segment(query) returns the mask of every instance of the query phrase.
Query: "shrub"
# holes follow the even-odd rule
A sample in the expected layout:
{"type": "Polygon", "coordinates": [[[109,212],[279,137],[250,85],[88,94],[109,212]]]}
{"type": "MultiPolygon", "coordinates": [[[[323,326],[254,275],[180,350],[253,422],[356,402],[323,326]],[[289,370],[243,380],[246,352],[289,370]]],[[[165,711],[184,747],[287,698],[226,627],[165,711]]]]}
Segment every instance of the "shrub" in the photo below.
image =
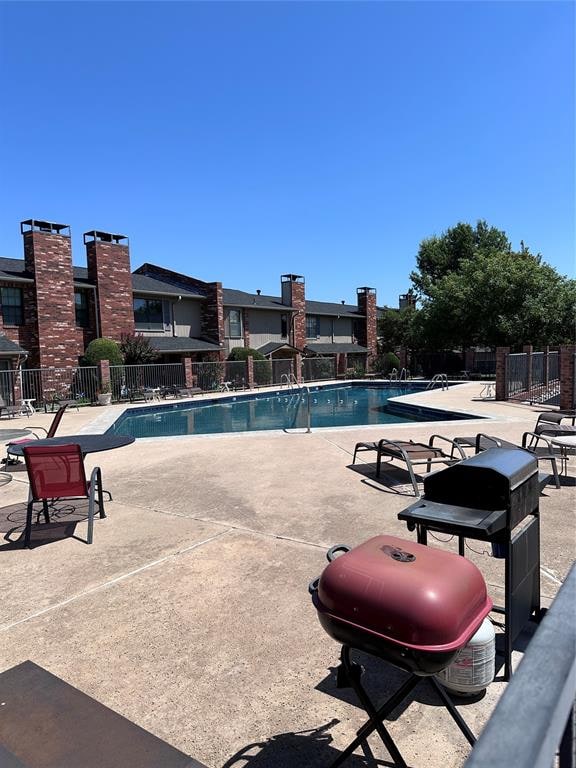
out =
{"type": "Polygon", "coordinates": [[[250,355],[257,363],[254,367],[254,379],[256,384],[261,385],[268,385],[272,383],[272,366],[270,361],[261,353],[254,349],[247,347],[238,347],[231,350],[228,356],[227,360],[231,362],[234,361],[246,361],[250,355]]]}
{"type": "Polygon", "coordinates": [[[141,335],[129,334],[121,334],[120,350],[125,364],[129,365],[146,364],[155,362],[159,358],[159,354],[152,346],[149,338],[141,335]]]}
{"type": "Polygon", "coordinates": [[[111,339],[103,338],[98,338],[91,341],[86,349],[82,362],[84,366],[96,366],[100,360],[108,360],[111,365],[122,365],[123,361],[122,355],[118,343],[111,339]]]}
{"type": "Polygon", "coordinates": [[[395,368],[399,371],[400,365],[400,361],[396,354],[392,352],[389,352],[378,355],[374,362],[373,369],[384,374],[388,374],[395,368]]]}
{"type": "Polygon", "coordinates": [[[228,356],[227,361],[246,361],[249,356],[252,356],[254,360],[266,360],[267,358],[262,354],[256,350],[248,347],[236,347],[231,350],[228,356]]]}

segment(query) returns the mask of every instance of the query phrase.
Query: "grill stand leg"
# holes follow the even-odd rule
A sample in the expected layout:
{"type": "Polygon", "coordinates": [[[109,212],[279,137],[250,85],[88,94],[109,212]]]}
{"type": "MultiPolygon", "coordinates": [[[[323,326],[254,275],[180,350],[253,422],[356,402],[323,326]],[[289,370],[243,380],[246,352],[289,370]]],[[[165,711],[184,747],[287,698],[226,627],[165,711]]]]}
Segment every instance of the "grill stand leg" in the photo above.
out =
{"type": "Polygon", "coordinates": [[[444,689],[435,677],[429,677],[430,681],[454,720],[463,734],[472,747],[476,742],[476,738],[471,731],[457,710],[454,704],[444,689]]]}
{"type": "Polygon", "coordinates": [[[388,714],[394,710],[403,699],[407,697],[420,681],[420,676],[412,675],[397,691],[382,704],[380,708],[376,709],[360,682],[362,671],[360,665],[353,663],[350,657],[351,648],[347,646],[342,646],[341,659],[349,682],[370,719],[357,731],[357,736],[351,743],[337,758],[329,768],[337,768],[344,763],[368,736],[375,731],[377,731],[394,762],[401,768],[407,768],[407,765],[382,721],[388,714]]]}
{"type": "MultiPolygon", "coordinates": [[[[400,768],[407,768],[407,765],[382,721],[407,697],[423,678],[415,674],[411,674],[404,684],[377,709],[375,707],[361,684],[362,667],[350,660],[351,646],[342,646],[341,659],[347,681],[354,690],[363,707],[369,716],[369,720],[358,730],[356,737],[331,765],[330,768],[337,768],[345,762],[370,734],[377,731],[394,762],[400,768]]],[[[440,697],[443,703],[459,728],[472,747],[477,742],[475,737],[457,710],[454,704],[446,692],[434,677],[430,677],[430,682],[440,697]]]]}

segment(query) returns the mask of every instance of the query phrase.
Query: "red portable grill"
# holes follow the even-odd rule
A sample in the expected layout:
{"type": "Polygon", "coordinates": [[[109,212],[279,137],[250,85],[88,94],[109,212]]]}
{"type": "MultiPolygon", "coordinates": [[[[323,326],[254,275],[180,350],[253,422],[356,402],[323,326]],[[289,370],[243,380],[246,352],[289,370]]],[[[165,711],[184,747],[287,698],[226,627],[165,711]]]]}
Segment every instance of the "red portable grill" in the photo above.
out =
{"type": "Polygon", "coordinates": [[[423,677],[429,678],[459,727],[472,745],[476,740],[444,690],[432,676],[448,666],[477,630],[492,607],[482,575],[475,565],[461,556],[383,534],[373,538],[352,550],[342,545],[332,548],[327,555],[330,563],[309,588],[321,623],[328,634],[343,645],[338,680],[338,686],[352,686],[370,718],[347,749],[334,762],[332,768],[340,765],[372,731],[377,730],[397,765],[406,765],[382,721],[407,696],[423,677]],[[411,673],[405,684],[377,710],[360,683],[361,667],[350,659],[353,648],[376,656],[411,673]],[[338,550],[345,553],[336,557],[338,550]]]}

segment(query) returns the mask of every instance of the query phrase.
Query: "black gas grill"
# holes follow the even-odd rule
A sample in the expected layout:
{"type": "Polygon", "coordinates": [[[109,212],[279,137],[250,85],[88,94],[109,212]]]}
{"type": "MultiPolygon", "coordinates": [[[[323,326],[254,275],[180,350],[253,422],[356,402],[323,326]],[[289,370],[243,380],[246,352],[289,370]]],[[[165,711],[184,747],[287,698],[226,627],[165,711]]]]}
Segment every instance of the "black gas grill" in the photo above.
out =
{"type": "Polygon", "coordinates": [[[540,574],[539,489],[537,460],[533,455],[521,449],[507,448],[492,448],[426,477],[423,497],[399,514],[399,519],[406,522],[410,530],[416,529],[419,543],[426,544],[428,530],[459,536],[459,554],[465,555],[465,538],[492,542],[494,553],[505,558],[505,607],[499,609],[505,616],[504,650],[505,662],[504,677],[510,679],[512,644],[529,620],[540,616],[540,574]]]}

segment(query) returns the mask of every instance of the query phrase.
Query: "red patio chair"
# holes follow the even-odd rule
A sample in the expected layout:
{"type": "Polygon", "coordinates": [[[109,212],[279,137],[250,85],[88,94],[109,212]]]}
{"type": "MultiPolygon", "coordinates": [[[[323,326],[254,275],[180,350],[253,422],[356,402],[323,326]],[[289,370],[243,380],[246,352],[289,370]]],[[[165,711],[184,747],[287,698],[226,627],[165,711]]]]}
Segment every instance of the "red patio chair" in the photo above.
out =
{"type": "MultiPolygon", "coordinates": [[[[68,402],[59,408],[52,421],[48,430],[42,427],[27,427],[27,429],[33,430],[38,429],[46,433],[46,438],[54,437],[64,413],[68,406],[68,402]]],[[[11,461],[10,456],[12,455],[10,449],[12,445],[21,445],[34,442],[33,438],[25,437],[20,439],[11,441],[7,446],[7,454],[6,463],[11,461]]],[[[38,439],[36,434],[32,432],[37,440],[38,439]]],[[[19,461],[16,457],[15,462],[19,461]]]]}
{"type": "MultiPolygon", "coordinates": [[[[101,471],[99,467],[94,467],[89,483],[86,479],[83,459],[79,444],[66,444],[55,446],[27,446],[23,450],[30,486],[25,535],[25,548],[30,546],[32,519],[34,504],[41,502],[46,523],[50,523],[49,512],[49,500],[88,498],[88,524],[87,543],[92,544],[96,493],[100,517],[106,518],[103,501],[101,471]]],[[[36,516],[39,523],[40,510],[36,516]]]]}

